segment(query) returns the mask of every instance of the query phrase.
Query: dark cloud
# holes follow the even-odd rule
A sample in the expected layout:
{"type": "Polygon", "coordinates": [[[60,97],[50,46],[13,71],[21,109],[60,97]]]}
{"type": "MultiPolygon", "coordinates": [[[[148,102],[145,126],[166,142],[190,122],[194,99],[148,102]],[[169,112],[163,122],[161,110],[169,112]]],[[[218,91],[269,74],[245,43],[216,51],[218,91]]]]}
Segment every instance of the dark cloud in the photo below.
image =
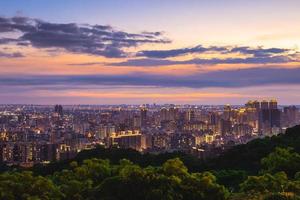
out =
{"type": "MultiPolygon", "coordinates": [[[[139,33],[130,33],[118,30],[108,25],[95,25],[71,23],[54,23],[46,22],[41,20],[24,17],[11,17],[13,18],[0,17],[0,33],[6,33],[17,32],[14,36],[20,35],[20,37],[14,38],[0,38],[0,45],[10,44],[13,43],[22,46],[32,46],[38,48],[55,49],[60,48],[73,53],[80,53],[110,57],[129,57],[131,54],[124,49],[128,47],[135,47],[142,44],[153,43],[158,43],[162,44],[171,42],[164,37],[162,32],[150,32],[146,31],[139,33]]],[[[135,62],[141,66],[145,66],[175,64],[216,64],[227,63],[231,64],[238,63],[278,63],[287,62],[292,59],[290,55],[291,49],[273,48],[267,48],[259,47],[253,48],[246,46],[239,47],[227,46],[210,46],[206,47],[199,45],[194,47],[165,50],[146,50],[135,53],[137,57],[144,57],[144,59],[129,60],[127,63],[118,63],[113,65],[122,66],[126,64],[136,66],[135,62]],[[243,59],[238,58],[220,59],[216,58],[210,59],[196,59],[185,61],[173,61],[164,59],[195,53],[199,54],[209,52],[215,52],[223,54],[237,53],[247,56],[243,59]]]]}
{"type": "Polygon", "coordinates": [[[231,58],[221,59],[217,58],[207,59],[194,59],[182,61],[177,61],[165,59],[130,59],[126,61],[117,63],[110,63],[106,65],[117,66],[157,66],[174,65],[185,64],[206,65],[227,64],[269,64],[282,63],[295,62],[299,62],[299,61],[289,56],[273,56],[271,57],[258,57],[236,58],[231,58]]]}
{"type": "Polygon", "coordinates": [[[162,34],[162,32],[155,32],[143,31],[145,32],[141,32],[144,34],[150,36],[148,37],[161,36],[162,34]]]}
{"type": "Polygon", "coordinates": [[[25,56],[21,53],[19,52],[8,53],[2,52],[1,52],[0,50],[0,58],[20,58],[25,56]]]}
{"type": "Polygon", "coordinates": [[[190,48],[183,48],[167,50],[153,50],[141,51],[137,53],[137,56],[140,56],[150,58],[167,58],[179,56],[189,54],[195,53],[216,52],[223,54],[236,53],[238,53],[246,55],[250,55],[254,57],[267,57],[277,55],[277,54],[288,53],[292,50],[288,49],[274,48],[265,48],[267,49],[260,47],[255,48],[247,47],[230,47],[216,46],[204,47],[200,45],[198,45],[198,46],[190,48]]]}
{"type": "Polygon", "coordinates": [[[0,45],[12,43],[18,42],[18,40],[17,39],[7,38],[0,38],[0,45]]]}
{"type": "Polygon", "coordinates": [[[122,49],[125,47],[133,47],[141,44],[150,43],[169,43],[170,41],[162,36],[160,32],[146,32],[137,34],[116,30],[110,26],[100,25],[94,25],[70,23],[66,24],[45,22],[41,20],[22,17],[18,17],[8,18],[0,17],[0,33],[13,32],[18,32],[22,34],[17,40],[19,45],[27,45],[29,44],[37,48],[61,48],[74,53],[83,53],[108,57],[124,57],[128,54],[122,49]]]}
{"type": "Polygon", "coordinates": [[[99,65],[106,64],[103,62],[88,62],[84,63],[73,63],[67,64],[70,66],[86,66],[99,65]]]}
{"type": "Polygon", "coordinates": [[[231,49],[230,52],[237,52],[243,54],[249,54],[254,56],[255,57],[264,57],[271,56],[275,54],[278,54],[287,53],[291,51],[290,49],[274,48],[267,48],[265,49],[261,47],[256,48],[244,47],[235,47],[231,49]]]}
{"type": "Polygon", "coordinates": [[[34,25],[35,21],[29,18],[23,17],[14,17],[10,18],[0,17],[0,33],[9,32],[19,31],[20,32],[26,32],[35,31],[36,29],[36,27],[34,25]]]}
{"type": "Polygon", "coordinates": [[[160,58],[175,57],[179,55],[188,54],[186,53],[200,52],[204,52],[205,50],[205,48],[200,47],[202,46],[197,46],[199,47],[191,48],[176,49],[170,50],[158,50],[142,51],[137,54],[137,56],[142,56],[152,58],[160,58]]]}
{"type": "Polygon", "coordinates": [[[160,75],[137,73],[133,74],[121,75],[77,75],[45,76],[22,76],[16,77],[0,76],[0,85],[5,86],[46,86],[48,85],[52,87],[55,85],[59,86],[62,85],[67,88],[69,87],[90,85],[95,86],[140,86],[172,87],[178,87],[201,88],[213,87],[226,88],[243,87],[258,86],[278,84],[300,84],[300,68],[270,68],[266,67],[264,68],[256,68],[233,70],[228,70],[214,71],[203,73],[196,73],[192,75],[177,76],[165,75],[160,75]]]}

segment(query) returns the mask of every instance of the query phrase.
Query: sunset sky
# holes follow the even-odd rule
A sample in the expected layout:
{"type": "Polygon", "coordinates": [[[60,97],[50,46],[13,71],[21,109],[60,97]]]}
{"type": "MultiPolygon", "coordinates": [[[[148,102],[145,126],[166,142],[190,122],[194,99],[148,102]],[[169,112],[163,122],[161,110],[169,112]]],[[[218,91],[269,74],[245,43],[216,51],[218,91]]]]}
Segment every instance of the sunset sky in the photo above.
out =
{"type": "Polygon", "coordinates": [[[124,0],[8,0],[0,2],[0,103],[53,104],[132,104],[155,103],[196,104],[242,104],[251,99],[264,99],[277,98],[280,104],[300,104],[300,0],[294,0],[124,0]]]}

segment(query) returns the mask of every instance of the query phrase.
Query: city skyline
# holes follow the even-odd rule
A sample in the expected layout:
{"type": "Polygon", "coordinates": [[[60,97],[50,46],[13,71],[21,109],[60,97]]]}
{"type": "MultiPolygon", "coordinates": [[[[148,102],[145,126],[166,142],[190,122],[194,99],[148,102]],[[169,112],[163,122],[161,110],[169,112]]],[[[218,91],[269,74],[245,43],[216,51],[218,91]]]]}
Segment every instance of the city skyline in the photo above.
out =
{"type": "Polygon", "coordinates": [[[155,104],[139,105],[117,105],[113,106],[103,105],[94,106],[76,105],[63,106],[59,105],[46,106],[26,105],[0,105],[0,162],[30,167],[36,163],[48,163],[54,160],[63,160],[73,158],[80,151],[97,147],[99,145],[106,148],[113,148],[134,149],[141,152],[158,153],[173,151],[182,151],[201,158],[205,158],[218,155],[228,149],[239,144],[244,144],[254,139],[281,134],[288,128],[299,124],[300,118],[299,106],[279,106],[276,98],[267,101],[249,100],[242,106],[221,105],[217,106],[173,105],[159,105],[155,104]]]}
{"type": "Polygon", "coordinates": [[[205,1],[183,1],[177,0],[155,1],[88,1],[44,1],[30,0],[25,2],[20,0],[0,1],[0,104],[98,104],[136,104],[159,103],[220,105],[229,103],[233,105],[243,104],[249,99],[278,99],[282,105],[300,104],[300,28],[297,24],[300,19],[299,8],[300,2],[295,0],[282,1],[276,0],[250,1],[223,0],[205,1]]]}

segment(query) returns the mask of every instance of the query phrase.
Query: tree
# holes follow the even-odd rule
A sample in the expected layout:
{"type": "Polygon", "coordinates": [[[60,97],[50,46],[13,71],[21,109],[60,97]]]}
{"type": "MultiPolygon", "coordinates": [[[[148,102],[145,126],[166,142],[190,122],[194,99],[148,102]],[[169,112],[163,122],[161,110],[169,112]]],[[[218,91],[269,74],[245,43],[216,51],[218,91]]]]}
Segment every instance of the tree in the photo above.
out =
{"type": "Polygon", "coordinates": [[[280,171],[284,171],[290,177],[294,177],[295,173],[299,171],[300,167],[300,156],[297,152],[292,152],[292,148],[276,148],[274,152],[270,153],[267,157],[263,158],[261,161],[263,168],[262,172],[265,173],[275,173],[280,171]]]}
{"type": "Polygon", "coordinates": [[[167,160],[163,165],[162,167],[163,171],[166,175],[172,175],[181,177],[182,176],[186,176],[188,174],[188,170],[181,160],[179,158],[175,158],[173,159],[167,160]]]}
{"type": "Polygon", "coordinates": [[[241,184],[241,190],[244,194],[241,195],[248,196],[248,198],[243,197],[245,198],[243,199],[252,199],[253,195],[265,200],[279,200],[283,199],[292,200],[300,199],[300,182],[296,180],[289,180],[285,172],[279,172],[273,175],[269,174],[268,173],[261,176],[249,176],[247,180],[241,184]]]}
{"type": "Polygon", "coordinates": [[[47,178],[39,176],[35,177],[32,174],[32,172],[12,172],[8,173],[4,173],[0,175],[0,199],[7,200],[20,199],[20,200],[34,199],[53,200],[60,199],[64,196],[59,190],[57,186],[55,186],[51,180],[47,178]]]}

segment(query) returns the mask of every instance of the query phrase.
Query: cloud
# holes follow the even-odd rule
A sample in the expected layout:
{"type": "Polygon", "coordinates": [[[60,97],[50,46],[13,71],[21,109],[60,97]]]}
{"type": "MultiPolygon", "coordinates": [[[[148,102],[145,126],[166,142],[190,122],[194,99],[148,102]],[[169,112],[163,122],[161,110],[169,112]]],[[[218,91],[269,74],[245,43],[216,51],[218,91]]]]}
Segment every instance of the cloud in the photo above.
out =
{"type": "Polygon", "coordinates": [[[287,53],[291,51],[290,49],[274,48],[269,48],[265,49],[261,47],[256,48],[244,47],[235,47],[231,49],[230,52],[237,52],[243,54],[249,54],[254,56],[255,57],[266,57],[271,56],[277,54],[287,53]]]}
{"type": "Polygon", "coordinates": [[[18,40],[17,39],[7,38],[0,38],[0,45],[12,43],[18,42],[18,40]]]}
{"type": "Polygon", "coordinates": [[[135,47],[143,44],[156,43],[161,44],[170,43],[171,41],[165,38],[162,32],[152,32],[146,31],[139,33],[131,33],[118,30],[111,26],[107,25],[97,25],[70,23],[55,23],[47,22],[42,20],[25,17],[0,17],[0,33],[6,35],[6,37],[0,37],[0,45],[14,44],[20,46],[30,46],[49,50],[59,48],[69,52],[102,56],[110,58],[115,58],[126,57],[131,58],[135,54],[135,59],[130,59],[124,62],[108,64],[118,66],[158,66],[165,65],[188,64],[245,64],[283,63],[296,61],[291,53],[293,49],[255,47],[241,46],[210,46],[206,47],[199,45],[193,47],[163,50],[143,50],[133,54],[124,49],[131,47],[135,47]],[[200,58],[182,61],[175,61],[169,59],[176,57],[189,54],[202,54],[205,53],[231,54],[236,53],[244,55],[245,58],[237,58],[235,57],[223,59],[218,58],[204,59],[200,58]],[[10,33],[11,38],[7,37],[10,33]]]}
{"type": "Polygon", "coordinates": [[[274,48],[266,48],[258,47],[254,48],[248,47],[241,47],[219,46],[214,46],[204,47],[201,45],[200,45],[190,48],[183,48],[167,50],[153,50],[141,51],[137,53],[137,56],[145,57],[150,58],[167,58],[179,56],[188,54],[199,53],[215,52],[223,54],[236,53],[238,53],[246,55],[251,55],[254,57],[264,57],[285,53],[287,53],[291,51],[290,49],[274,48]]]}
{"type": "Polygon", "coordinates": [[[236,58],[231,58],[221,59],[217,58],[205,59],[194,59],[182,61],[178,61],[165,59],[130,59],[126,61],[122,62],[112,63],[106,63],[107,65],[114,66],[142,66],[140,67],[147,66],[156,66],[177,65],[184,65],[188,64],[203,65],[229,64],[272,64],[281,63],[298,62],[300,61],[296,59],[289,56],[274,56],[272,57],[258,57],[236,58]]]}
{"type": "Polygon", "coordinates": [[[21,17],[14,17],[10,18],[0,17],[0,33],[11,32],[19,31],[22,32],[26,32],[35,31],[36,29],[36,27],[34,25],[35,20],[29,19],[31,18],[21,17]]]}
{"type": "Polygon", "coordinates": [[[25,56],[21,53],[19,52],[8,53],[2,52],[1,52],[0,50],[0,58],[20,58],[25,56]]]}
{"type": "Polygon", "coordinates": [[[200,45],[197,46],[192,48],[184,48],[168,50],[155,50],[141,51],[137,53],[137,56],[141,56],[151,58],[163,58],[174,57],[187,54],[194,53],[202,53],[210,51],[213,51],[224,52],[228,50],[224,47],[217,47],[211,46],[213,47],[207,47],[207,48],[200,45]]]}
{"type": "Polygon", "coordinates": [[[146,58],[142,58],[130,59],[123,62],[108,64],[114,66],[157,66],[185,64],[207,65],[224,64],[271,64],[278,63],[299,62],[299,59],[294,52],[296,51],[292,49],[274,48],[252,47],[244,46],[240,47],[236,46],[216,46],[204,47],[200,45],[192,48],[186,48],[166,50],[154,50],[140,51],[135,55],[146,58]],[[204,53],[210,53],[227,54],[238,53],[244,56],[243,58],[235,57],[223,58],[225,59],[217,58],[210,58],[208,59],[198,58],[187,60],[182,61],[165,59],[193,53],[201,54],[204,53]]]}
{"type": "Polygon", "coordinates": [[[106,63],[102,62],[87,62],[85,63],[71,63],[67,65],[72,66],[87,66],[98,65],[102,65],[106,63]]]}
{"type": "MultiPolygon", "coordinates": [[[[16,17],[10,18],[0,17],[0,33],[18,32],[22,35],[16,39],[21,46],[23,44],[28,45],[28,43],[34,47],[39,48],[61,48],[70,52],[77,53],[81,53],[104,56],[107,57],[126,57],[128,53],[123,50],[124,47],[132,47],[147,43],[169,43],[170,41],[162,36],[160,32],[129,33],[117,30],[111,26],[95,25],[70,23],[66,24],[60,23],[53,23],[47,22],[37,19],[33,19],[25,17],[16,17]]],[[[9,39],[14,39],[16,38],[1,38],[3,43],[9,39]]]]}
{"type": "Polygon", "coordinates": [[[135,73],[123,75],[66,75],[48,76],[44,75],[34,76],[20,76],[16,77],[12,76],[0,76],[0,85],[5,86],[58,86],[62,85],[67,88],[69,87],[89,85],[94,86],[142,86],[165,87],[176,87],[199,88],[208,88],[212,87],[221,88],[238,88],[254,86],[259,86],[279,84],[300,84],[300,68],[274,68],[267,67],[263,68],[256,68],[233,70],[228,70],[214,71],[203,73],[196,73],[192,75],[176,76],[139,73],[135,73]]]}

